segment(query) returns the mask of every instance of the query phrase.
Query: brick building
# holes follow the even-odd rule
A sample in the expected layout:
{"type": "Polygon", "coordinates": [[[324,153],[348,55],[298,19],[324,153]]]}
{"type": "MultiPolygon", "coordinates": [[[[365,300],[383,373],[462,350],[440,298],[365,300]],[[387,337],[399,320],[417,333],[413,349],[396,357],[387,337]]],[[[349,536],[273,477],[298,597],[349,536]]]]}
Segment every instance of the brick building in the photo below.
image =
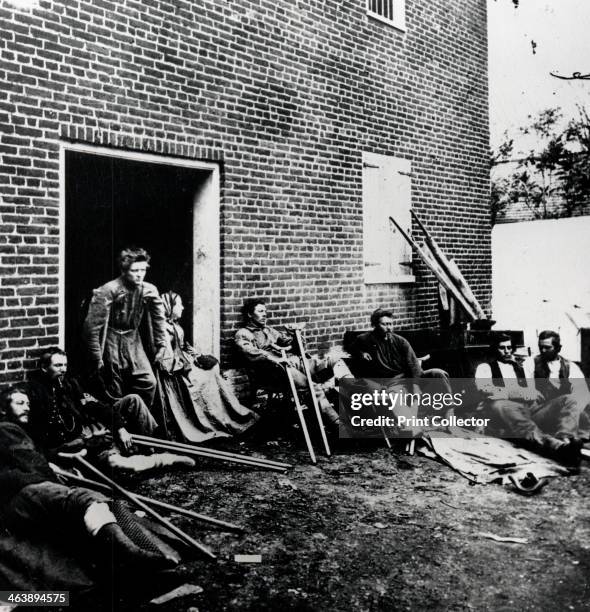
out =
{"type": "Polygon", "coordinates": [[[94,287],[115,276],[114,254],[123,244],[139,243],[154,254],[149,280],[182,293],[188,303],[185,325],[204,350],[223,351],[237,324],[242,298],[254,294],[269,296],[275,320],[306,322],[309,344],[324,348],[337,342],[347,328],[367,327],[367,313],[379,305],[393,306],[400,327],[437,326],[436,282],[388,227],[387,216],[392,213],[408,228],[410,204],[448,252],[457,259],[479,300],[487,307],[490,297],[490,261],[486,0],[233,0],[0,0],[0,270],[0,381],[19,379],[32,365],[40,347],[58,343],[74,348],[80,300],[94,287]]]}

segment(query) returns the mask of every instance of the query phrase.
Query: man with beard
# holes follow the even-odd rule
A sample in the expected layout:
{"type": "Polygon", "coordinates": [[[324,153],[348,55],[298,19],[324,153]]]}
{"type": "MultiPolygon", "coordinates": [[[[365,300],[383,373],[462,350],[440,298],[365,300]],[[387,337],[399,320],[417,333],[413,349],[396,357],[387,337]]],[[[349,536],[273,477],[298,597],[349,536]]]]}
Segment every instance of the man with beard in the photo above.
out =
{"type": "Polygon", "coordinates": [[[33,539],[37,537],[44,541],[51,535],[85,544],[87,549],[106,570],[112,569],[113,553],[122,570],[133,571],[139,570],[156,571],[175,565],[175,560],[161,554],[144,550],[133,543],[123,532],[109,506],[109,501],[104,495],[82,487],[70,487],[59,483],[47,460],[37,448],[26,431],[29,425],[29,399],[24,386],[12,386],[0,394],[0,515],[4,524],[10,531],[33,539]]]}
{"type": "MultiPolygon", "coordinates": [[[[411,346],[407,340],[393,332],[394,326],[394,316],[391,311],[380,308],[371,313],[370,321],[373,328],[372,331],[360,334],[352,344],[351,352],[357,363],[357,376],[372,380],[379,379],[389,379],[391,385],[402,379],[422,379],[421,384],[426,383],[428,378],[430,383],[437,382],[441,392],[450,393],[451,389],[447,374],[444,370],[436,369],[423,370],[420,362],[411,346]]],[[[414,392],[419,392],[418,384],[414,383],[414,392]]]]}
{"type": "Polygon", "coordinates": [[[189,466],[195,465],[189,457],[165,453],[141,455],[135,453],[131,433],[153,436],[158,424],[139,395],[127,395],[110,405],[99,401],[85,393],[75,378],[67,376],[68,362],[66,353],[57,347],[50,347],[43,352],[39,361],[39,369],[28,384],[28,391],[31,402],[31,435],[37,444],[45,453],[70,452],[84,448],[88,451],[90,460],[116,468],[140,471],[177,464],[189,466]]]}
{"type": "Polygon", "coordinates": [[[92,374],[103,383],[106,394],[113,400],[119,399],[130,393],[138,393],[151,409],[156,389],[156,380],[140,334],[140,326],[144,318],[155,351],[154,362],[157,367],[162,367],[167,355],[167,341],[164,310],[157,287],[144,281],[151,256],[142,248],[127,248],[120,252],[118,259],[121,275],[117,278],[94,290],[84,325],[84,337],[88,352],[89,366],[92,374]]]}
{"type": "Polygon", "coordinates": [[[539,335],[539,354],[534,361],[534,372],[529,363],[520,364],[512,358],[513,348],[509,337],[504,335],[498,337],[492,348],[494,355],[490,362],[479,365],[476,371],[476,386],[486,397],[485,404],[493,416],[505,427],[507,436],[521,439],[526,447],[559,460],[566,464],[575,465],[579,462],[581,445],[580,437],[587,438],[589,431],[587,415],[583,411],[588,399],[588,393],[582,373],[576,365],[558,355],[561,346],[558,333],[546,331],[539,335]],[[576,394],[572,394],[573,386],[570,378],[582,379],[576,394]]]}
{"type": "Polygon", "coordinates": [[[420,363],[408,341],[393,332],[394,326],[394,317],[391,311],[379,308],[372,313],[370,320],[373,330],[359,335],[354,342],[351,352],[356,359],[360,368],[359,375],[373,379],[419,379],[422,375],[422,369],[420,363]]]}
{"type": "Polygon", "coordinates": [[[67,375],[68,361],[66,353],[57,347],[50,347],[43,352],[39,360],[39,370],[35,372],[29,384],[29,392],[32,406],[31,421],[31,431],[34,438],[43,449],[50,449],[73,443],[81,437],[85,426],[87,433],[96,433],[98,429],[112,429],[117,445],[126,453],[132,450],[131,433],[152,436],[158,425],[139,395],[127,395],[110,406],[84,393],[76,379],[67,375]]]}
{"type": "MultiPolygon", "coordinates": [[[[437,369],[423,370],[421,364],[409,342],[401,336],[394,333],[394,313],[388,309],[378,308],[371,315],[370,320],[373,330],[358,335],[351,343],[350,352],[354,362],[353,370],[360,381],[358,388],[359,392],[377,393],[385,392],[379,408],[371,407],[375,416],[396,416],[398,420],[402,417],[422,417],[431,415],[434,409],[428,401],[422,401],[427,390],[430,395],[451,393],[448,375],[444,370],[437,369]]],[[[396,436],[413,437],[420,431],[421,427],[410,427],[397,425],[388,431],[382,429],[382,434],[388,437],[396,436]]],[[[450,417],[454,414],[451,406],[445,409],[445,417],[450,417]]]]}

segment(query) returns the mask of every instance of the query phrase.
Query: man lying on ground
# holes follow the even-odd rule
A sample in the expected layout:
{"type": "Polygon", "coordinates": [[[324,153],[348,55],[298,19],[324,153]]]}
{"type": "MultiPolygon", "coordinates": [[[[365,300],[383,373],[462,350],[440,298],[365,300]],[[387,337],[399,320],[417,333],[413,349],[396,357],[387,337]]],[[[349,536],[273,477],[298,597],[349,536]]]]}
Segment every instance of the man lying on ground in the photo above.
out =
{"type": "Polygon", "coordinates": [[[131,433],[153,436],[158,424],[139,395],[128,395],[114,402],[111,406],[84,393],[76,378],[67,375],[68,362],[66,353],[55,346],[46,350],[40,357],[38,370],[28,384],[28,391],[31,403],[31,435],[40,448],[47,452],[57,448],[61,450],[87,448],[91,459],[117,467],[139,470],[177,463],[193,465],[192,459],[177,456],[151,457],[138,462],[136,458],[121,455],[135,455],[131,433]]]}
{"type": "Polygon", "coordinates": [[[587,386],[582,373],[576,364],[558,355],[561,348],[559,334],[548,329],[539,335],[539,355],[534,358],[534,366],[528,360],[521,364],[512,358],[513,348],[510,338],[504,335],[497,337],[491,347],[492,357],[489,362],[481,364],[476,371],[476,386],[486,397],[485,406],[504,428],[506,437],[520,438],[529,449],[554,458],[566,464],[575,465],[579,463],[582,443],[590,439],[590,422],[587,409],[589,397],[587,386]]]}
{"type": "MultiPolygon", "coordinates": [[[[261,386],[275,385],[284,380],[284,366],[290,367],[296,388],[303,391],[308,389],[307,382],[301,358],[296,352],[293,329],[287,327],[282,331],[268,325],[266,302],[262,299],[252,298],[245,301],[242,311],[245,325],[235,333],[235,343],[239,352],[245,360],[255,383],[261,386]],[[284,350],[286,357],[282,356],[284,350]]],[[[333,379],[351,375],[343,360],[328,357],[323,359],[313,358],[308,360],[313,381],[324,380],[323,385],[315,384],[316,395],[326,426],[333,431],[337,431],[339,420],[338,413],[326,396],[325,389],[333,388],[333,379]]]]}
{"type": "Polygon", "coordinates": [[[33,538],[37,535],[45,541],[48,533],[57,534],[71,541],[88,541],[87,551],[103,568],[112,571],[113,555],[123,571],[157,571],[175,566],[175,561],[163,555],[144,550],[133,543],[120,528],[109,506],[108,499],[101,494],[85,488],[67,486],[60,484],[46,459],[26,432],[29,425],[29,399],[23,386],[12,386],[0,394],[0,517],[4,526],[14,533],[33,538]]]}

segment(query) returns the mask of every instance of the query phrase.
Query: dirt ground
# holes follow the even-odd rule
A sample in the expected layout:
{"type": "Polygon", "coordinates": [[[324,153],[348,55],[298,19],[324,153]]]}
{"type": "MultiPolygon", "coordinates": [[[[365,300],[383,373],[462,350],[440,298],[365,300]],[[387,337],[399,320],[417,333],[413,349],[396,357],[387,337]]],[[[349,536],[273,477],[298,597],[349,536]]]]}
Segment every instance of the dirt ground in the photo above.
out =
{"type": "MultiPolygon", "coordinates": [[[[421,456],[408,457],[385,449],[383,443],[367,442],[362,446],[337,447],[332,458],[320,457],[317,466],[312,466],[303,448],[290,439],[269,442],[225,444],[224,449],[259,454],[295,465],[286,475],[201,460],[197,469],[132,482],[136,491],[244,526],[247,531],[242,535],[205,528],[187,519],[176,517],[172,520],[219,555],[216,562],[199,559],[186,563],[174,572],[175,585],[187,583],[200,586],[204,591],[155,606],[149,603],[132,609],[169,611],[280,611],[293,610],[334,611],[423,610],[590,610],[588,578],[590,567],[590,510],[586,497],[590,487],[590,470],[583,466],[579,475],[554,479],[538,496],[526,498],[501,485],[473,485],[446,466],[421,456]],[[503,543],[480,537],[479,531],[527,539],[528,543],[503,543]],[[262,563],[235,563],[235,554],[261,555],[262,563]]],[[[151,586],[164,593],[171,582],[151,586]]]]}

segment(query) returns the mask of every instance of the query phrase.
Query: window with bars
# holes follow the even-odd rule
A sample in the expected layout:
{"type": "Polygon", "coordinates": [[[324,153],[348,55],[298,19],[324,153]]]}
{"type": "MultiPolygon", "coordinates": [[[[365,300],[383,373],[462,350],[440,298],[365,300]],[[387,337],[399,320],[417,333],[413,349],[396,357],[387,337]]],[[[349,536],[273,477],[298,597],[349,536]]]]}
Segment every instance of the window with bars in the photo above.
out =
{"type": "Polygon", "coordinates": [[[405,0],[366,0],[367,4],[367,14],[374,18],[389,24],[399,29],[404,30],[406,29],[405,20],[405,0]]]}

